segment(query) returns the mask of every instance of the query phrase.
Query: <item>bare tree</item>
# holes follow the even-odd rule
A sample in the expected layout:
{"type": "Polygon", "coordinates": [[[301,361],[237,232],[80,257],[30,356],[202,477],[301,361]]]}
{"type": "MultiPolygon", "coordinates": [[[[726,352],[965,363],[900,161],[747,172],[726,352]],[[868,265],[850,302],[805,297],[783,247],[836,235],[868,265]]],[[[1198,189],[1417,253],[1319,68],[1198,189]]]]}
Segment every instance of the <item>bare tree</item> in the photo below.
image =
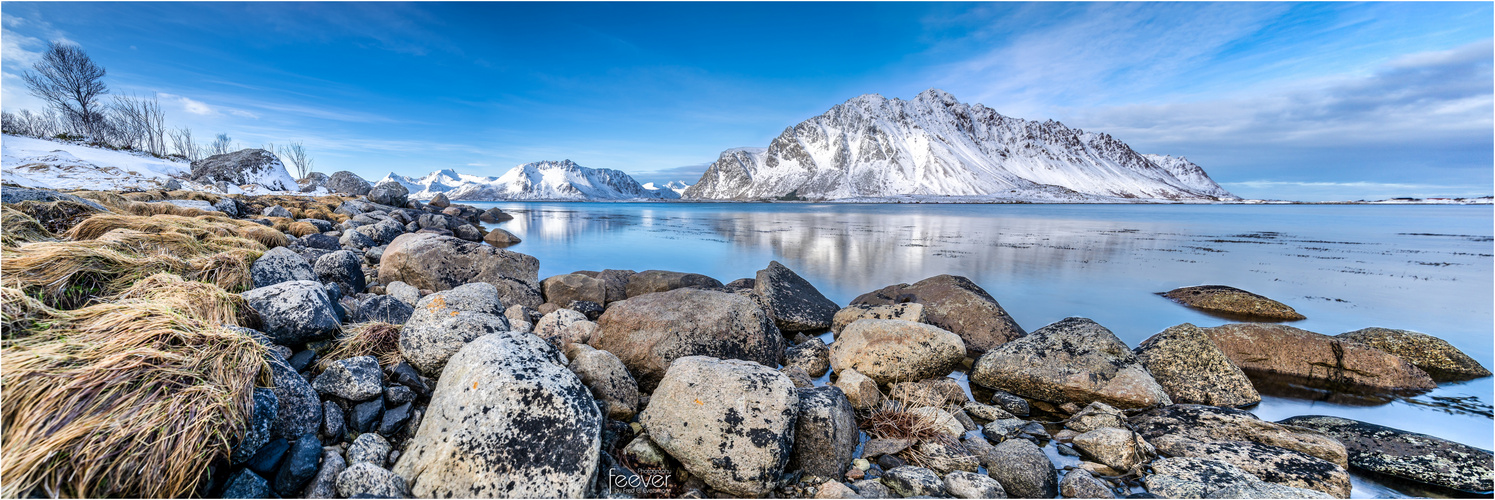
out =
{"type": "Polygon", "coordinates": [[[207,147],[207,156],[226,154],[232,152],[232,139],[225,133],[219,133],[211,143],[207,147]]]}
{"type": "Polygon", "coordinates": [[[279,154],[291,162],[298,173],[297,179],[305,178],[312,170],[314,162],[301,142],[293,142],[279,150],[279,154]]]}
{"type": "Polygon", "coordinates": [[[164,156],[166,152],[166,134],[164,122],[164,115],[156,98],[147,99],[131,96],[115,96],[110,111],[110,124],[118,146],[140,150],[159,156],[164,156]]]}
{"type": "Polygon", "coordinates": [[[105,69],[96,65],[81,48],[70,44],[51,43],[40,61],[33,65],[34,70],[23,73],[22,78],[30,93],[46,102],[82,133],[91,136],[96,135],[104,121],[103,107],[98,101],[108,90],[102,79],[106,73],[105,69]]]}
{"type": "Polygon", "coordinates": [[[50,137],[61,131],[61,124],[55,111],[49,109],[42,113],[36,113],[24,109],[16,113],[2,112],[0,116],[3,120],[3,129],[5,133],[24,136],[41,138],[50,137]]]}
{"type": "Polygon", "coordinates": [[[172,146],[176,153],[190,161],[195,161],[202,158],[203,154],[201,149],[194,141],[191,130],[186,127],[169,131],[169,137],[172,143],[172,146]]]}

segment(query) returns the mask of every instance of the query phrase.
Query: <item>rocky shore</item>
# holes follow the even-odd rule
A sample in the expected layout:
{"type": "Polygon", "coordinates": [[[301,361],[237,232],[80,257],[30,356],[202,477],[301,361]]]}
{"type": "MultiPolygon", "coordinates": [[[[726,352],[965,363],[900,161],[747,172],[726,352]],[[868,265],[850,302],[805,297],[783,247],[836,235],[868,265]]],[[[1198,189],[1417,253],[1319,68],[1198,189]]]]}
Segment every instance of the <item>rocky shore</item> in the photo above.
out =
{"type": "MultiPolygon", "coordinates": [[[[155,216],[158,234],[185,234],[193,246],[232,237],[260,245],[236,262],[211,252],[221,269],[245,268],[236,282],[204,263],[160,269],[206,285],[248,315],[242,321],[179,310],[197,330],[224,328],[264,360],[223,397],[240,402],[223,411],[223,445],[166,462],[196,473],[186,490],[88,490],[97,496],[161,494],[238,498],[480,497],[1105,498],[1349,498],[1351,469],[1379,474],[1459,494],[1493,491],[1491,451],[1366,422],[1307,415],[1270,423],[1239,409],[1261,401],[1253,380],[1270,374],[1325,391],[1424,392],[1441,381],[1490,376],[1487,370],[1442,340],[1413,331],[1369,329],[1332,336],[1270,323],[1232,323],[1206,329],[1182,323],[1131,347],[1090,318],[1069,318],[1031,330],[1019,326],[991,294],[964,277],[945,275],[871,291],[841,306],[788,267],[769,261],[756,275],[725,283],[708,276],[664,270],[584,270],[540,279],[538,257],[504,249],[520,240],[506,231],[482,228],[511,218],[497,209],[481,210],[438,198],[422,204],[394,182],[362,187],[334,174],[324,185],[342,195],[306,199],[154,193],[66,193],[5,187],[6,382],[40,375],[15,367],[24,339],[44,334],[53,318],[129,300],[146,287],[137,272],[58,287],[31,260],[76,247],[146,255],[147,243],[123,244],[155,216]],[[187,232],[187,219],[211,222],[221,228],[187,232]],[[1046,450],[1077,459],[1078,465],[1059,465],[1046,450]],[[161,203],[165,216],[140,213],[161,203]],[[114,229],[88,231],[108,219],[114,229]]],[[[1168,295],[1189,305],[1264,312],[1270,321],[1302,316],[1269,299],[1235,289],[1201,287],[1168,295]]],[[[69,412],[7,398],[6,461],[18,454],[11,411],[69,412]]],[[[95,424],[132,428],[137,417],[115,411],[95,424]]],[[[14,495],[48,494],[49,482],[38,480],[14,495]]],[[[6,483],[28,477],[7,468],[6,483]]]]}

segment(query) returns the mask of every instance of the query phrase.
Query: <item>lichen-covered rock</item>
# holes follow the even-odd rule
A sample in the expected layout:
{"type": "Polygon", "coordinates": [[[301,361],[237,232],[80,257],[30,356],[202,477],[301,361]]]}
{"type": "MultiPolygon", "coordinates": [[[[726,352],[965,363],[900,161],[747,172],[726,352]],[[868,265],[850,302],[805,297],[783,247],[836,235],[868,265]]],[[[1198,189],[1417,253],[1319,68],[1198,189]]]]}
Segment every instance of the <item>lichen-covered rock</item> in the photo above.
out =
{"type": "Polygon", "coordinates": [[[1163,498],[1203,498],[1220,489],[1236,485],[1246,485],[1261,481],[1258,477],[1230,463],[1207,458],[1185,457],[1158,458],[1150,464],[1153,473],[1142,478],[1147,491],[1163,498]]]}
{"type": "Polygon", "coordinates": [[[410,319],[401,330],[399,347],[402,357],[421,372],[432,375],[440,373],[447,359],[470,341],[488,334],[508,330],[508,322],[503,316],[503,304],[498,299],[496,289],[487,283],[474,283],[424,297],[418,302],[410,319]]]}
{"type": "Polygon", "coordinates": [[[1298,416],[1279,421],[1280,424],[1313,429],[1326,433],[1341,442],[1348,453],[1348,463],[1352,467],[1398,478],[1473,493],[1484,493],[1495,489],[1491,479],[1495,477],[1495,456],[1489,451],[1431,436],[1345,418],[1329,416],[1298,416]]]}
{"type": "Polygon", "coordinates": [[[1181,435],[1163,435],[1156,438],[1148,438],[1162,456],[1206,458],[1230,463],[1258,477],[1264,481],[1299,488],[1313,489],[1341,498],[1348,498],[1350,491],[1350,476],[1344,468],[1334,463],[1296,451],[1249,441],[1202,441],[1181,435]]]}
{"type": "Polygon", "coordinates": [[[1151,440],[1168,434],[1203,441],[1249,441],[1296,451],[1343,466],[1348,465],[1346,449],[1337,439],[1323,432],[1309,428],[1265,421],[1245,411],[1201,405],[1175,405],[1154,409],[1129,418],[1130,425],[1145,438],[1151,440]]]}
{"type": "Polygon", "coordinates": [[[1359,343],[1283,325],[1256,323],[1236,323],[1205,329],[1215,344],[1236,365],[1249,374],[1264,374],[1292,378],[1301,383],[1333,390],[1356,391],[1410,391],[1431,389],[1437,386],[1426,373],[1396,355],[1359,343]]]}
{"type": "Polygon", "coordinates": [[[245,149],[229,153],[215,155],[192,162],[191,167],[191,180],[198,183],[211,184],[222,182],[235,186],[241,186],[247,184],[256,184],[270,190],[299,192],[299,187],[275,154],[263,149],[245,149]]]}
{"type": "Polygon", "coordinates": [[[313,267],[317,279],[326,283],[334,283],[342,286],[344,295],[350,295],[364,292],[366,285],[365,277],[361,265],[363,259],[357,254],[348,250],[338,250],[319,257],[313,267]]]}
{"type": "Polygon", "coordinates": [[[1081,433],[1107,427],[1116,428],[1127,428],[1127,417],[1123,412],[1101,402],[1094,402],[1066,420],[1065,427],[1081,433]]]}
{"type": "Polygon", "coordinates": [[[1220,350],[1203,330],[1191,324],[1185,323],[1168,329],[1147,339],[1133,351],[1174,403],[1237,407],[1248,406],[1260,402],[1260,396],[1246,375],[1220,350]]]}
{"type": "Polygon", "coordinates": [[[401,281],[421,289],[441,291],[476,282],[488,283],[494,286],[505,304],[520,304],[530,307],[538,307],[542,302],[538,279],[538,260],[531,256],[453,237],[418,233],[408,233],[395,238],[382,255],[379,266],[379,280],[383,283],[401,281]]]}
{"type": "Polygon", "coordinates": [[[785,341],[770,317],[747,297],[721,292],[692,289],[677,289],[665,292],[642,295],[612,304],[598,320],[598,331],[590,345],[614,354],[627,366],[645,392],[651,392],[674,360],[681,357],[698,355],[748,360],[774,368],[783,353],[785,341]]]}
{"type": "Polygon", "coordinates": [[[915,415],[924,420],[925,422],[949,437],[957,439],[964,434],[966,430],[963,424],[952,414],[940,408],[930,407],[918,407],[907,410],[908,413],[915,415]]]}
{"type": "Polygon", "coordinates": [[[1109,330],[1086,318],[1066,318],[1018,339],[1004,344],[981,356],[974,366],[970,378],[973,383],[1058,405],[1068,403],[1084,405],[1097,400],[1120,409],[1145,408],[1172,403],[1167,395],[1128,347],[1109,330]]]}
{"type": "Polygon", "coordinates": [[[401,476],[383,468],[367,462],[350,465],[339,474],[336,481],[336,487],[338,498],[402,498],[406,496],[407,486],[405,480],[401,476]]]}
{"type": "Polygon", "coordinates": [[[533,335],[505,332],[484,336],[467,344],[447,361],[419,427],[394,467],[396,473],[410,481],[411,495],[422,498],[453,497],[584,497],[598,466],[603,418],[586,386],[565,366],[562,354],[533,335]]]}
{"type": "Polygon", "coordinates": [[[348,464],[354,464],[368,462],[380,467],[385,466],[392,447],[386,439],[376,433],[362,433],[348,448],[346,460],[348,464]]]}
{"type": "Polygon", "coordinates": [[[888,470],[882,478],[884,483],[895,493],[903,497],[935,497],[944,496],[946,492],[944,483],[934,471],[926,468],[905,465],[888,470]]]}
{"type": "Polygon", "coordinates": [[[907,302],[922,303],[926,322],[954,333],[964,340],[967,351],[976,356],[1004,343],[1023,336],[1025,332],[988,293],[965,277],[949,275],[939,275],[915,283],[894,285],[859,296],[852,301],[852,305],[890,305],[907,302]]]}
{"type": "Polygon", "coordinates": [[[288,248],[284,247],[277,247],[269,250],[259,257],[251,266],[250,274],[255,288],[265,287],[289,281],[317,280],[316,275],[307,260],[288,248]]]}
{"type": "Polygon", "coordinates": [[[899,382],[892,384],[888,398],[915,406],[934,406],[943,407],[948,404],[961,406],[968,402],[968,398],[964,390],[957,381],[948,377],[933,377],[911,382],[899,382]]]}
{"type": "Polygon", "coordinates": [[[737,496],[760,496],[774,489],[790,457],[800,400],[791,381],[774,370],[754,362],[731,359],[725,360],[704,356],[686,356],[673,361],[640,417],[640,422],[653,440],[683,465],[685,469],[718,490],[737,496]]]}
{"type": "Polygon", "coordinates": [[[994,499],[1007,498],[1006,493],[999,482],[992,478],[968,471],[953,471],[943,478],[946,492],[954,498],[977,499],[994,499]]]}
{"type": "Polygon", "coordinates": [[[1219,285],[1205,285],[1174,289],[1161,295],[1184,305],[1215,313],[1269,321],[1294,321],[1306,318],[1289,306],[1269,298],[1232,287],[1219,285]]]}
{"type": "Polygon", "coordinates": [[[330,175],[323,186],[334,193],[357,196],[366,195],[371,190],[372,186],[365,180],[353,173],[348,171],[339,171],[330,175]]]}
{"type": "Polygon", "coordinates": [[[413,306],[388,295],[377,295],[368,298],[359,304],[356,316],[362,321],[374,321],[395,324],[405,324],[413,314],[414,310],[413,306]]]}
{"type": "Polygon", "coordinates": [[[550,343],[558,349],[565,351],[570,344],[587,344],[597,332],[597,325],[588,320],[586,316],[579,312],[568,309],[558,309],[543,316],[534,327],[533,332],[538,336],[550,343]]]}
{"type": "Polygon", "coordinates": [[[917,303],[908,302],[895,304],[879,305],[854,304],[841,309],[833,316],[832,327],[833,334],[838,337],[842,330],[851,323],[861,319],[894,319],[921,323],[925,322],[924,305],[917,303]]]}
{"type": "Polygon", "coordinates": [[[270,440],[271,428],[276,419],[279,402],[273,390],[268,388],[257,388],[253,392],[253,407],[244,436],[234,448],[231,457],[231,463],[238,464],[246,461],[253,456],[256,451],[270,440]]]}
{"type": "Polygon", "coordinates": [[[1058,479],[1056,470],[1043,451],[1027,439],[1009,439],[998,444],[986,452],[987,456],[983,457],[982,462],[988,469],[988,475],[999,482],[1010,497],[1017,498],[1054,498],[1058,493],[1058,479]]]}
{"type": "Polygon", "coordinates": [[[581,274],[552,275],[541,282],[544,298],[548,302],[564,306],[572,301],[589,301],[601,304],[606,302],[607,294],[606,283],[601,279],[581,274]]]}
{"type": "Polygon", "coordinates": [[[366,401],[382,393],[382,377],[378,360],[372,356],[360,356],[332,362],[313,382],[313,388],[320,394],[330,395],[356,402],[366,401]]]}
{"type": "Polygon", "coordinates": [[[1099,462],[1119,471],[1127,471],[1148,460],[1155,451],[1142,438],[1130,430],[1112,427],[1102,427],[1076,436],[1071,440],[1075,448],[1099,462]]]}
{"type": "Polygon", "coordinates": [[[408,200],[408,189],[397,182],[391,181],[385,181],[374,185],[366,195],[367,199],[371,202],[379,204],[397,207],[401,207],[405,206],[408,200]]]}
{"type": "Polygon", "coordinates": [[[647,270],[629,276],[625,289],[628,298],[634,298],[645,294],[663,292],[681,288],[702,288],[714,290],[724,287],[721,282],[708,276],[698,274],[658,270],[647,270]]]}
{"type": "Polygon", "coordinates": [[[1061,496],[1065,498],[1092,498],[1097,499],[1116,498],[1115,494],[1108,485],[1088,471],[1084,469],[1077,468],[1070,471],[1061,479],[1059,486],[1061,496]]]}
{"type": "Polygon", "coordinates": [[[251,290],[242,294],[248,305],[260,315],[265,333],[274,343],[282,345],[298,345],[308,342],[330,338],[340,330],[340,322],[331,302],[321,284],[315,281],[298,280],[284,282],[251,290]]]}
{"type": "Polygon", "coordinates": [[[788,332],[822,330],[831,326],[832,320],[838,309],[837,305],[818,291],[813,285],[788,268],[777,261],[771,261],[768,267],[757,272],[752,294],[775,321],[780,330],[788,332]]]}
{"type": "Polygon", "coordinates": [[[637,411],[640,401],[637,385],[622,362],[610,352],[595,349],[583,344],[577,344],[568,354],[570,361],[568,368],[579,376],[584,385],[588,387],[595,398],[607,402],[608,417],[615,420],[629,421],[637,411]]]}
{"type": "Polygon", "coordinates": [[[855,417],[855,411],[842,391],[834,387],[818,387],[806,389],[798,389],[799,407],[789,468],[822,477],[841,477],[850,465],[852,457],[859,440],[859,431],[855,417]]]}
{"type": "Polygon", "coordinates": [[[810,377],[820,377],[828,371],[830,366],[829,360],[830,352],[824,341],[818,338],[814,338],[791,346],[785,349],[784,360],[784,366],[796,366],[802,368],[810,377]]]}
{"type": "Polygon", "coordinates": [[[830,384],[841,389],[855,409],[866,410],[877,407],[883,401],[883,396],[875,381],[850,368],[837,370],[838,379],[830,384]]]}
{"type": "Polygon", "coordinates": [[[291,438],[319,430],[322,417],[321,401],[313,387],[278,354],[271,353],[266,356],[266,360],[270,367],[271,383],[277,406],[271,428],[271,438],[291,438]]]}
{"type": "Polygon", "coordinates": [[[984,420],[991,421],[1016,418],[1014,415],[999,406],[982,404],[973,401],[964,403],[963,408],[970,416],[984,420]]]}
{"type": "Polygon", "coordinates": [[[958,335],[934,326],[897,320],[863,319],[848,325],[831,347],[831,366],[838,372],[851,368],[881,384],[944,376],[955,369],[966,355],[965,344],[958,335]]]}
{"type": "Polygon", "coordinates": [[[1397,356],[1423,370],[1435,381],[1458,381],[1491,376],[1491,372],[1476,361],[1444,340],[1423,333],[1405,330],[1372,327],[1336,335],[1337,338],[1370,346],[1397,356]]]}
{"type": "Polygon", "coordinates": [[[1232,485],[1212,492],[1205,498],[1234,499],[1326,499],[1335,498],[1328,494],[1314,490],[1258,481],[1253,483],[1232,485]]]}

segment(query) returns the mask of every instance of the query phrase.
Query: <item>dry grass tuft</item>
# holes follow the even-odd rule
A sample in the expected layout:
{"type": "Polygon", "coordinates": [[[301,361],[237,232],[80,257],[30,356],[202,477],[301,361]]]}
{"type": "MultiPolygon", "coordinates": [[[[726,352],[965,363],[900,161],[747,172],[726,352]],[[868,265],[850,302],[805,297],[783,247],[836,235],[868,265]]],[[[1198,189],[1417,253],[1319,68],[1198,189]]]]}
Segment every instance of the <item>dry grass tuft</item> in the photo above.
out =
{"type": "Polygon", "coordinates": [[[89,205],[73,201],[61,200],[45,202],[32,200],[28,200],[13,205],[14,209],[26,214],[41,224],[49,231],[55,233],[62,233],[84,220],[95,214],[102,213],[99,209],[89,205]]]}
{"type": "MultiPolygon", "coordinates": [[[[916,444],[898,453],[901,458],[915,465],[939,471],[964,470],[975,470],[978,460],[959,440],[944,432],[946,422],[939,421],[932,414],[910,411],[927,405],[895,398],[886,398],[879,406],[868,412],[865,418],[860,419],[859,425],[873,438],[909,440],[916,444]],[[930,455],[919,449],[918,442],[938,443],[946,450],[946,454],[930,455]]],[[[946,411],[961,411],[955,408],[946,411]]]]}
{"type": "Polygon", "coordinates": [[[277,205],[282,206],[292,213],[294,219],[311,218],[326,220],[337,223],[347,220],[348,216],[333,213],[345,200],[350,199],[338,196],[322,196],[318,197],[282,195],[243,196],[240,200],[247,205],[252,213],[263,213],[264,209],[277,205]]]}
{"type": "Polygon", "coordinates": [[[4,205],[0,210],[0,246],[7,247],[14,247],[24,243],[39,241],[49,241],[55,239],[54,235],[33,218],[26,214],[13,208],[9,205],[4,205]]]}
{"type": "Polygon", "coordinates": [[[162,304],[176,312],[211,325],[239,326],[258,330],[261,326],[261,320],[257,312],[248,305],[241,295],[228,292],[210,283],[183,280],[180,276],[162,273],[148,276],[107,301],[118,303],[146,302],[162,304]]]}
{"type": "Polygon", "coordinates": [[[378,322],[368,322],[347,326],[343,331],[343,335],[338,338],[334,348],[323,356],[316,366],[318,373],[325,369],[333,362],[344,359],[361,356],[375,356],[383,367],[394,366],[403,360],[398,350],[400,325],[378,322]]]}
{"type": "Polygon", "coordinates": [[[149,233],[179,232],[203,241],[209,236],[246,238],[258,242],[266,247],[274,247],[286,245],[289,241],[282,232],[252,222],[220,216],[192,217],[164,215],[150,217],[102,214],[90,218],[77,225],[64,236],[77,240],[93,240],[114,229],[123,228],[149,233]]]}
{"type": "Polygon", "coordinates": [[[144,300],[113,304],[97,304],[73,312],[51,309],[16,289],[0,289],[0,308],[8,332],[0,345],[0,376],[5,390],[0,398],[0,437],[6,445],[0,449],[0,493],[5,496],[132,497],[155,498],[189,496],[207,475],[209,463],[226,460],[232,448],[242,437],[253,405],[252,392],[257,382],[266,383],[265,348],[245,335],[179,314],[166,304],[144,300]]]}
{"type": "Polygon", "coordinates": [[[288,230],[283,232],[288,232],[297,237],[303,237],[312,234],[319,234],[320,232],[315,226],[307,222],[294,222],[288,225],[288,230]]]}

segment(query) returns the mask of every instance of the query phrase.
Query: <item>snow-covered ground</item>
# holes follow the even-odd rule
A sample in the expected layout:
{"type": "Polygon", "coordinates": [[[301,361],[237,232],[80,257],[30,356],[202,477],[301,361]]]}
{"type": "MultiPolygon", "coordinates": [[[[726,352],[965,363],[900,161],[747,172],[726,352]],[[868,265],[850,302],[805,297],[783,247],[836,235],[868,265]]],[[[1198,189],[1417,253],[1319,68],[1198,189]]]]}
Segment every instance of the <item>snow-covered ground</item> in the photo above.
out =
{"type": "MultiPolygon", "coordinates": [[[[99,190],[136,190],[159,189],[174,177],[186,189],[217,192],[218,187],[190,181],[191,163],[185,160],[158,158],[142,152],[112,150],[64,141],[39,139],[6,134],[0,137],[0,181],[24,186],[64,190],[82,189],[99,190]]],[[[290,194],[323,195],[328,193],[323,187],[314,192],[302,193],[295,190],[296,184],[283,167],[268,170],[258,184],[228,187],[228,194],[290,194]],[[277,191],[266,188],[262,184],[288,186],[292,191],[277,191]]]]}

